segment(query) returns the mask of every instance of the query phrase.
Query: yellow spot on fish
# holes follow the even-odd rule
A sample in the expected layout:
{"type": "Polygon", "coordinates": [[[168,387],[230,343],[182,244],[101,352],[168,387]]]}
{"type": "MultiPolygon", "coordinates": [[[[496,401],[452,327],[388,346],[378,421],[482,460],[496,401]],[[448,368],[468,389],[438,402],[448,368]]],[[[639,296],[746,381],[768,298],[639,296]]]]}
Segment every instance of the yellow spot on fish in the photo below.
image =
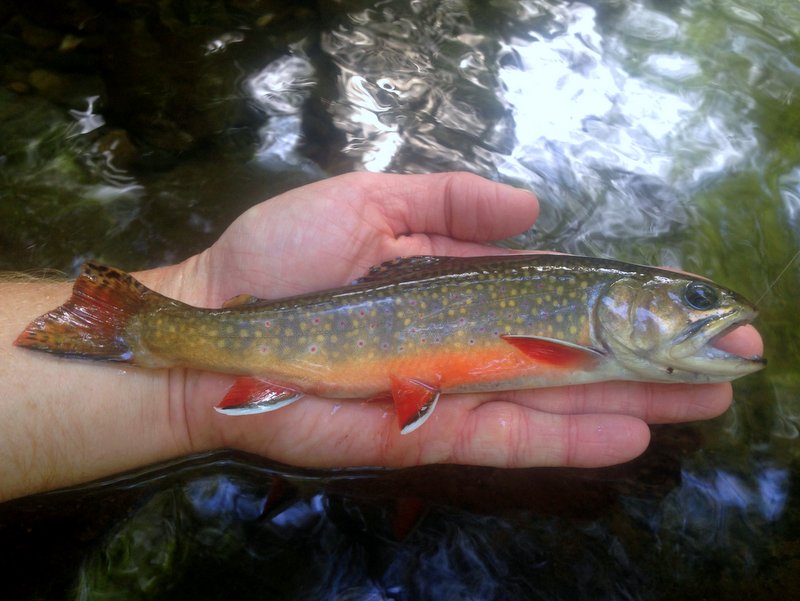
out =
{"type": "Polygon", "coordinates": [[[556,322],[558,323],[562,323],[564,319],[563,316],[564,315],[559,314],[557,315],[556,316],[556,322]]]}
{"type": "Polygon", "coordinates": [[[411,324],[411,319],[407,318],[406,318],[403,323],[405,327],[411,324]]]}
{"type": "Polygon", "coordinates": [[[243,328],[243,329],[240,330],[239,334],[241,338],[245,338],[248,337],[248,330],[243,328]]]}
{"type": "Polygon", "coordinates": [[[575,325],[571,325],[569,329],[569,333],[572,335],[576,335],[577,333],[577,328],[575,325]]]}

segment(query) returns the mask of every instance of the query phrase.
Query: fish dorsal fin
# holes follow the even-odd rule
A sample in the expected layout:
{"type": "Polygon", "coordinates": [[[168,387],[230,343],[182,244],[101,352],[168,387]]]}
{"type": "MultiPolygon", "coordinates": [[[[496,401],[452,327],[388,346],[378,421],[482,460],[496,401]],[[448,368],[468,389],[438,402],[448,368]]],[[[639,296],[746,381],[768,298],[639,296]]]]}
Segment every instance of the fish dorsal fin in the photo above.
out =
{"type": "Polygon", "coordinates": [[[425,255],[420,256],[400,257],[371,267],[368,271],[366,275],[353,281],[352,284],[375,283],[391,279],[397,279],[403,276],[416,273],[425,268],[440,264],[450,258],[425,255]]]}
{"type": "Polygon", "coordinates": [[[247,306],[260,304],[268,302],[264,299],[261,299],[252,295],[246,294],[240,294],[227,300],[222,304],[222,308],[227,309],[238,308],[247,306]]]}
{"type": "Polygon", "coordinates": [[[503,335],[502,339],[515,347],[531,359],[539,363],[566,368],[579,368],[588,369],[596,365],[598,361],[605,357],[604,353],[591,347],[584,346],[569,342],[544,337],[503,335]]]}

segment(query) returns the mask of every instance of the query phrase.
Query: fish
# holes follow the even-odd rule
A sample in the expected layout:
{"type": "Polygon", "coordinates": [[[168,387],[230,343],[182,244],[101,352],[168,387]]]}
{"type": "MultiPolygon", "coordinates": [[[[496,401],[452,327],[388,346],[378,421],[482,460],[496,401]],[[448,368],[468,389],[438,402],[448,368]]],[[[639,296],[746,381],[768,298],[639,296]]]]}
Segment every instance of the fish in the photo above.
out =
{"type": "Polygon", "coordinates": [[[729,381],[761,369],[767,362],[762,356],[745,357],[714,347],[714,342],[732,330],[757,318],[757,309],[740,294],[698,276],[607,259],[555,254],[511,254],[475,257],[412,256],[396,259],[371,268],[365,276],[344,287],[273,300],[241,295],[214,309],[193,307],[150,290],[132,276],[112,267],[87,262],[74,284],[72,295],[64,304],[32,321],[15,341],[16,346],[71,357],[132,363],[146,368],[182,367],[236,374],[235,381],[215,409],[227,415],[246,415],[279,409],[309,394],[332,399],[392,399],[401,433],[410,434],[431,416],[442,394],[492,392],[616,380],[674,383],[703,383],[729,381]]]}

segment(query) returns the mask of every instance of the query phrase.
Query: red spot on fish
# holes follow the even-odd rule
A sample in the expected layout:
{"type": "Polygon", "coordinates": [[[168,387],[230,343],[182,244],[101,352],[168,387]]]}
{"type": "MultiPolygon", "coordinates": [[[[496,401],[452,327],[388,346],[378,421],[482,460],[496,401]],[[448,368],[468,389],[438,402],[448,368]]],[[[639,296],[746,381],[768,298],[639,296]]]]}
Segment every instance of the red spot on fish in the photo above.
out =
{"type": "Polygon", "coordinates": [[[271,328],[272,324],[273,323],[269,320],[266,320],[264,324],[266,329],[267,329],[271,328]]]}

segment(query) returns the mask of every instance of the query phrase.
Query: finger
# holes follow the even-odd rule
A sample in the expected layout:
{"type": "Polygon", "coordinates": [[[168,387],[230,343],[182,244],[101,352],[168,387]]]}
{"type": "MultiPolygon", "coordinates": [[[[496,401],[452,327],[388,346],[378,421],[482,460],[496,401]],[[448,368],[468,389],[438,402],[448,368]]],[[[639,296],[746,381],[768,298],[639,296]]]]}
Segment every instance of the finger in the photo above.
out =
{"type": "Polygon", "coordinates": [[[649,441],[649,429],[641,420],[623,415],[558,415],[539,412],[510,403],[494,402],[475,407],[473,400],[466,395],[443,398],[437,411],[422,428],[408,435],[401,435],[390,403],[363,403],[356,401],[344,401],[335,404],[311,397],[274,413],[251,416],[246,421],[215,416],[214,432],[223,439],[218,444],[263,454],[279,461],[317,467],[334,467],[360,465],[410,466],[434,463],[455,463],[506,467],[569,466],[584,467],[614,465],[631,459],[643,452],[649,441]]]}
{"type": "Polygon", "coordinates": [[[713,345],[721,350],[744,357],[762,356],[764,348],[763,341],[758,331],[751,325],[745,325],[737,328],[713,343],[713,345]]]}
{"type": "Polygon", "coordinates": [[[618,464],[634,458],[645,450],[650,440],[649,427],[640,420],[629,416],[600,414],[590,415],[558,415],[534,411],[511,403],[499,402],[487,403],[467,412],[459,412],[456,402],[431,419],[416,441],[411,440],[412,436],[395,437],[395,444],[384,445],[384,464],[410,465],[432,463],[455,463],[514,468],[542,466],[583,467],[598,467],[618,464]]]}
{"type": "Polygon", "coordinates": [[[503,467],[555,466],[574,467],[599,467],[619,464],[632,459],[644,452],[650,440],[650,429],[641,420],[625,415],[590,414],[582,415],[557,415],[529,410],[511,404],[494,402],[482,405],[470,413],[456,440],[449,461],[456,463],[488,465],[503,467]]]}
{"type": "Polygon", "coordinates": [[[562,414],[592,414],[599,413],[631,416],[649,423],[676,423],[711,419],[725,412],[730,406],[732,399],[732,389],[730,383],[710,384],[663,384],[634,382],[613,381],[587,385],[578,385],[503,393],[499,398],[539,411],[562,414]]]}
{"type": "Polygon", "coordinates": [[[440,234],[461,240],[480,241],[497,240],[521,233],[531,227],[538,215],[538,202],[533,193],[491,181],[470,173],[444,173],[440,174],[392,176],[383,175],[373,180],[362,180],[362,186],[373,186],[369,191],[369,196],[380,200],[389,226],[396,236],[414,233],[440,234]],[[375,185],[381,191],[376,194],[375,185]]]}

